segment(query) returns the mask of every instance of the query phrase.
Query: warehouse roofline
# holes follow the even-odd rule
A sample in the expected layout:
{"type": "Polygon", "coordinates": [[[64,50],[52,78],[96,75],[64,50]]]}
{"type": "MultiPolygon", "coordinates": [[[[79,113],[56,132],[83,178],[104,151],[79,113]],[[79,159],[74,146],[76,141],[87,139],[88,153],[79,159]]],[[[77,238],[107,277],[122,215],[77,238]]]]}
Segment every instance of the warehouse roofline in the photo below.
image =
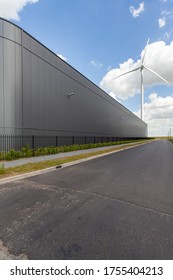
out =
{"type": "MultiPolygon", "coordinates": [[[[34,40],[41,45],[50,52],[57,58],[61,60],[61,61],[67,65],[75,71],[82,76],[91,83],[105,94],[110,100],[114,102],[114,106],[116,102],[122,109],[124,109],[129,112],[130,116],[132,113],[134,118],[135,117],[141,121],[142,122],[146,124],[146,123],[137,116],[127,108],[124,106],[119,102],[112,97],[101,88],[88,78],[83,74],[80,72],[70,64],[64,60],[60,57],[54,52],[33,36],[22,28],[16,24],[8,20],[1,17],[0,16],[0,20],[2,20],[18,28],[23,32],[29,36],[34,40]]],[[[97,94],[96,92],[93,93],[97,94]]],[[[108,99],[107,101],[109,102],[108,99]]]]}

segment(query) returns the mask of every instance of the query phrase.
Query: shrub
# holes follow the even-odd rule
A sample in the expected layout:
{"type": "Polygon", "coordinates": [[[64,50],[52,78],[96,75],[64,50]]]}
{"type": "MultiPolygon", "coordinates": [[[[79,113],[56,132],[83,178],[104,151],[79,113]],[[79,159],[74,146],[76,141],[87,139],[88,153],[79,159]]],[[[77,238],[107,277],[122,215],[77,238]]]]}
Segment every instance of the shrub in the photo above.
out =
{"type": "Polygon", "coordinates": [[[71,146],[63,146],[63,152],[67,152],[71,151],[71,146]]]}
{"type": "Polygon", "coordinates": [[[47,152],[47,154],[56,154],[56,147],[52,146],[48,146],[50,147],[44,148],[47,152]]]}
{"type": "Polygon", "coordinates": [[[39,156],[46,155],[46,151],[44,151],[44,148],[39,147],[41,148],[32,149],[33,156],[39,156]]]}
{"type": "Polygon", "coordinates": [[[21,153],[22,157],[29,157],[33,156],[33,152],[29,145],[30,144],[27,144],[22,148],[21,153]]]}
{"type": "Polygon", "coordinates": [[[12,149],[5,155],[5,159],[8,160],[19,159],[21,156],[21,152],[20,151],[16,151],[13,149],[12,149]]]}
{"type": "Polygon", "coordinates": [[[5,169],[3,164],[0,164],[0,175],[3,174],[5,174],[5,169]]]}
{"type": "Polygon", "coordinates": [[[4,158],[4,152],[0,152],[0,160],[3,160],[4,158]]]}
{"type": "Polygon", "coordinates": [[[76,144],[69,146],[57,146],[59,147],[50,146],[43,148],[42,147],[31,149],[28,143],[22,148],[21,152],[19,151],[15,151],[14,149],[10,150],[7,154],[4,152],[0,152],[0,160],[4,159],[9,160],[17,159],[23,157],[42,156],[46,155],[55,154],[63,152],[76,151],[74,150],[88,149],[100,147],[110,146],[139,141],[139,139],[137,140],[124,140],[113,142],[96,143],[82,144],[76,144]]]}

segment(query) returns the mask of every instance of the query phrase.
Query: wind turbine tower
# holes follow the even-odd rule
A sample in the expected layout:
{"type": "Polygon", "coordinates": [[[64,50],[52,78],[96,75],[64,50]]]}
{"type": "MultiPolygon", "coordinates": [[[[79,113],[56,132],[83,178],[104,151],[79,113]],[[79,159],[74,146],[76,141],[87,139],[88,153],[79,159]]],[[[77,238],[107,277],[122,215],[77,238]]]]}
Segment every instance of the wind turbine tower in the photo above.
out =
{"type": "Polygon", "coordinates": [[[147,70],[158,77],[166,83],[169,84],[169,82],[157,73],[146,66],[145,67],[144,62],[146,55],[147,48],[149,43],[149,38],[145,47],[143,56],[141,60],[141,65],[139,67],[133,68],[133,69],[126,72],[122,74],[121,74],[114,78],[115,79],[116,79],[132,72],[134,72],[140,70],[141,74],[141,118],[143,121],[144,111],[144,87],[143,70],[145,69],[147,70]]]}

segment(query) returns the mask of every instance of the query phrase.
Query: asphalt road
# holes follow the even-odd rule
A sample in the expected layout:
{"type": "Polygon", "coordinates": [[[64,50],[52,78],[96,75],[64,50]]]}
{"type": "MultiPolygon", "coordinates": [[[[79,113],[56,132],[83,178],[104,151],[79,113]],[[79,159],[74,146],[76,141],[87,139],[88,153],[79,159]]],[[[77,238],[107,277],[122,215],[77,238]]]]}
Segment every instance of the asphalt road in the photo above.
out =
{"type": "Polygon", "coordinates": [[[0,241],[2,245],[10,254],[19,258],[23,255],[29,259],[129,259],[173,259],[173,145],[166,141],[157,141],[107,156],[64,168],[59,169],[37,176],[32,177],[6,184],[0,186],[0,241]]]}

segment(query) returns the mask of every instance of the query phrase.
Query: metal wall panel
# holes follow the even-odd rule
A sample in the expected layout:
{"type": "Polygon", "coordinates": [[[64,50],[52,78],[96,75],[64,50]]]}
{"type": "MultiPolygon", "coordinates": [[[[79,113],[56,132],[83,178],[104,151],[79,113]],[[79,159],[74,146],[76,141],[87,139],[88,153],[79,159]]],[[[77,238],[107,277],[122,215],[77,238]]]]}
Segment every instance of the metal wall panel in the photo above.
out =
{"type": "Polygon", "coordinates": [[[16,77],[15,72],[16,74],[15,64],[15,60],[16,54],[15,49],[15,45],[12,41],[6,40],[4,40],[4,94],[4,108],[5,116],[4,114],[5,120],[5,127],[10,128],[14,128],[15,126],[15,101],[16,81],[16,77]]]}
{"type": "Polygon", "coordinates": [[[32,54],[26,50],[24,48],[23,51],[23,92],[23,130],[32,129],[32,83],[31,66],[32,54]]]}
{"type": "Polygon", "coordinates": [[[0,73],[1,71],[0,78],[0,125],[1,129],[0,134],[10,134],[21,133],[22,125],[22,104],[21,100],[22,96],[21,62],[21,46],[18,44],[21,44],[21,29],[11,24],[6,21],[0,20],[0,68],[1,66],[0,73]]]}
{"type": "MultiPolygon", "coordinates": [[[[4,78],[4,49],[3,44],[4,40],[0,37],[0,133],[1,135],[4,134],[4,82],[3,84],[4,78]]],[[[0,20],[0,30],[2,33],[2,23],[0,20]]]]}
{"type": "Polygon", "coordinates": [[[0,20],[0,35],[3,36],[3,22],[4,21],[0,20]]]}
{"type": "Polygon", "coordinates": [[[17,130],[23,129],[23,133],[27,135],[38,135],[81,136],[86,136],[91,137],[95,136],[116,137],[147,137],[147,125],[126,108],[120,104],[65,62],[28,34],[14,25],[6,21],[0,20],[0,58],[6,62],[0,66],[2,70],[0,90],[0,99],[2,103],[5,101],[5,107],[0,106],[0,115],[3,120],[0,124],[5,123],[5,127],[17,130]],[[5,119],[3,112],[3,108],[5,111],[5,119]],[[70,93],[74,93],[74,95],[69,96],[70,93]],[[6,38],[2,37],[5,33],[6,38]],[[19,41],[22,37],[22,42],[19,41]]]}
{"type": "Polygon", "coordinates": [[[52,104],[50,96],[51,98],[51,85],[52,87],[51,80],[51,66],[48,64],[46,64],[46,88],[45,86],[46,92],[45,91],[46,97],[46,106],[45,117],[46,121],[44,125],[46,131],[47,129],[47,132],[50,128],[50,123],[49,125],[50,120],[50,119],[51,118],[46,116],[50,116],[52,111],[52,104]]]}
{"type": "Polygon", "coordinates": [[[44,127],[42,128],[46,129],[46,113],[45,115],[47,104],[46,87],[46,67],[44,67],[44,60],[43,62],[40,58],[39,60],[39,82],[40,102],[40,127],[44,127]]]}
{"type": "Polygon", "coordinates": [[[26,32],[22,31],[22,44],[24,48],[30,50],[31,52],[31,38],[26,32]]]}
{"type": "Polygon", "coordinates": [[[0,34],[5,38],[12,41],[17,43],[20,44],[21,44],[21,29],[18,27],[12,24],[7,21],[0,20],[1,21],[0,28],[0,32],[1,32],[0,34]]]}
{"type": "Polygon", "coordinates": [[[3,37],[9,39],[13,41],[15,41],[15,31],[16,27],[8,22],[4,21],[3,24],[3,37]]]}
{"type": "Polygon", "coordinates": [[[32,116],[31,114],[32,120],[32,128],[35,129],[40,129],[40,97],[39,80],[39,58],[35,56],[31,55],[31,72],[28,74],[31,75],[31,79],[32,89],[31,87],[32,102],[31,107],[32,105],[32,116]]]}
{"type": "Polygon", "coordinates": [[[22,99],[22,50],[21,46],[17,45],[15,47],[15,128],[22,129],[23,124],[22,119],[22,106],[23,108],[22,99]]]}

